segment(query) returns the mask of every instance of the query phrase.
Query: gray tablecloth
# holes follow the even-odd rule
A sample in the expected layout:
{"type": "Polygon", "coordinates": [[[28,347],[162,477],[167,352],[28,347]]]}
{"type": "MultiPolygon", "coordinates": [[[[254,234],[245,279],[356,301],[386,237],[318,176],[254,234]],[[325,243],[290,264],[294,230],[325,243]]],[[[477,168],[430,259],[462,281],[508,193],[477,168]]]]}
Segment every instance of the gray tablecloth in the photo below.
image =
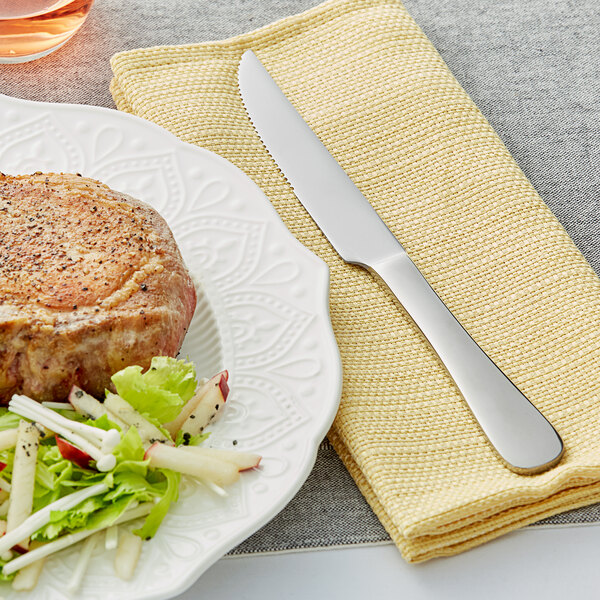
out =
{"type": "MultiPolygon", "coordinates": [[[[596,1],[514,0],[406,0],[405,4],[459,80],[505,142],[511,153],[596,271],[600,274],[600,239],[598,235],[600,180],[600,42],[600,7],[596,1]]],[[[0,65],[0,92],[31,100],[90,104],[114,107],[108,88],[111,75],[108,59],[116,51],[147,46],[216,40],[241,33],[316,5],[316,0],[130,0],[97,0],[83,29],[59,51],[36,62],[18,65],[0,65]]],[[[387,536],[328,443],[322,443],[313,473],[297,496],[272,522],[231,552],[235,554],[384,541],[387,536]]],[[[593,506],[545,520],[542,524],[582,523],[600,521],[600,506],[593,506]]]]}

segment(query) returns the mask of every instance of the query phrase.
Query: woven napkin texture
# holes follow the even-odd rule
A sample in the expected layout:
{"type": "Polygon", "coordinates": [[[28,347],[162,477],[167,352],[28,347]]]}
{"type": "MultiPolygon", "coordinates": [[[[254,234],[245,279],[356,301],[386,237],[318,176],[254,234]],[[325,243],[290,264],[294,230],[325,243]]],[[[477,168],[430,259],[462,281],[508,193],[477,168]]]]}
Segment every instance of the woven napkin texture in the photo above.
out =
{"type": "Polygon", "coordinates": [[[331,270],[331,318],[343,360],[344,382],[341,405],[329,437],[369,503],[407,560],[418,561],[455,553],[552,514],[600,500],[600,281],[511,157],[503,144],[402,5],[393,0],[332,0],[313,9],[233,39],[202,44],[128,51],[113,57],[113,95],[118,107],[160,124],[184,140],[212,150],[239,166],[262,188],[296,238],[327,262],[331,270]],[[566,453],[560,465],[535,477],[513,474],[498,461],[435,353],[389,293],[364,270],[344,263],[306,213],[251,126],[239,95],[236,74],[240,56],[248,47],[254,50],[284,91],[396,235],[432,286],[477,342],[554,425],[565,441],[566,453]]]}

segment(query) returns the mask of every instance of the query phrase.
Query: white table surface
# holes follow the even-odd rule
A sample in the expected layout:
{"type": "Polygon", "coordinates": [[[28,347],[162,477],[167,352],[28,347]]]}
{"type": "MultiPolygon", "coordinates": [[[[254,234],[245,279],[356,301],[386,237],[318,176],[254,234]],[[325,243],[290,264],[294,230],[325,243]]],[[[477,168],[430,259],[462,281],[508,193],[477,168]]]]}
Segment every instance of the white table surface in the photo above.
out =
{"type": "Polygon", "coordinates": [[[391,544],[224,558],[212,566],[179,600],[302,600],[316,598],[355,600],[438,600],[504,600],[508,599],[583,600],[600,598],[600,524],[574,527],[530,528],[514,532],[460,555],[413,565],[405,563],[396,548],[391,544]]]}

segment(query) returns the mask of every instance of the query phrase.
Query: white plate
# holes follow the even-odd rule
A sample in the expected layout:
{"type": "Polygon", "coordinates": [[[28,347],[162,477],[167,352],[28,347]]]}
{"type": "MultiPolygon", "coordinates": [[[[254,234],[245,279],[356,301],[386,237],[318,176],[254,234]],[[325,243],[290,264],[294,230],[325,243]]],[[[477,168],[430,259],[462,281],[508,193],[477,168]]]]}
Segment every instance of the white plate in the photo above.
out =
{"type": "MultiPolygon", "coordinates": [[[[205,290],[181,352],[195,362],[201,376],[229,368],[232,391],[221,419],[213,428],[210,445],[240,449],[258,452],[264,456],[261,470],[244,474],[225,500],[192,483],[184,484],[179,502],[174,506],[153,540],[146,543],[133,580],[124,583],[113,574],[114,552],[97,552],[77,599],[165,599],[183,592],[215,561],[273,517],[295,494],[312,469],[318,446],[334,418],[341,390],[341,365],[328,314],[328,268],[290,234],[263,193],[244,173],[214,153],[184,143],[151,122],[112,110],[88,106],[32,103],[0,95],[0,171],[10,174],[57,171],[72,172],[99,179],[114,188],[152,204],[169,222],[189,269],[205,290]]],[[[53,600],[70,598],[65,589],[78,548],[63,551],[48,561],[36,590],[26,597],[53,600]]],[[[3,598],[23,598],[6,586],[0,588],[3,598]]]]}

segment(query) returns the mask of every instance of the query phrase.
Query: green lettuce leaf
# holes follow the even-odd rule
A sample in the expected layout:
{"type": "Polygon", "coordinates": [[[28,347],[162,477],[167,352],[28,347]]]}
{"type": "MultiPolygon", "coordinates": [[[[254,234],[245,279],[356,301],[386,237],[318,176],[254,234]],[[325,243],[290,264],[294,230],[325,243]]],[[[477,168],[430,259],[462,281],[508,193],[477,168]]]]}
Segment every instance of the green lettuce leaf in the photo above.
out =
{"type": "Polygon", "coordinates": [[[36,486],[34,492],[34,505],[36,510],[79,488],[102,482],[108,484],[109,490],[101,496],[94,496],[70,510],[52,512],[50,522],[35,533],[32,538],[41,541],[50,541],[63,534],[82,529],[87,529],[110,526],[134,501],[138,503],[152,501],[163,496],[167,489],[167,480],[160,474],[160,481],[155,481],[156,475],[148,470],[148,461],[143,461],[144,451],[139,433],[131,427],[114,450],[118,462],[113,472],[105,473],[82,469],[62,457],[56,446],[43,448],[36,473],[36,486]]]}
{"type": "Polygon", "coordinates": [[[72,531],[77,529],[86,528],[88,521],[92,515],[101,509],[106,506],[106,502],[102,496],[96,496],[86,500],[77,506],[70,510],[64,511],[52,511],[49,523],[41,528],[32,535],[32,539],[40,541],[49,541],[54,539],[65,531],[72,531]]]}
{"type": "Polygon", "coordinates": [[[105,414],[96,419],[88,419],[84,421],[85,424],[99,428],[107,431],[111,429],[116,429],[117,431],[121,431],[121,428],[116,424],[108,419],[108,416],[105,414]]]}
{"type": "Polygon", "coordinates": [[[148,385],[159,387],[178,394],[184,402],[187,402],[193,395],[197,386],[195,368],[193,364],[184,360],[163,356],[159,356],[152,359],[150,369],[142,376],[148,385]]]}
{"type": "Polygon", "coordinates": [[[109,503],[92,515],[90,517],[87,522],[86,527],[88,529],[105,528],[111,526],[130,506],[136,499],[135,495],[127,495],[109,503]]]}
{"type": "Polygon", "coordinates": [[[0,581],[8,582],[13,580],[17,573],[17,572],[7,575],[4,574],[2,568],[8,561],[5,561],[0,559],[0,581]]]}
{"type": "Polygon", "coordinates": [[[5,407],[0,407],[0,431],[17,428],[22,417],[13,413],[9,412],[5,407]]]}
{"type": "Polygon", "coordinates": [[[155,484],[139,474],[128,471],[124,471],[115,475],[114,480],[116,486],[103,497],[106,501],[112,501],[127,495],[134,494],[138,502],[146,502],[163,495],[166,488],[166,484],[155,484]]]}
{"type": "Polygon", "coordinates": [[[89,469],[83,469],[63,457],[54,442],[54,445],[40,445],[38,452],[38,459],[36,469],[36,477],[34,491],[34,499],[33,510],[36,511],[64,496],[73,492],[75,488],[83,488],[103,482],[112,488],[114,477],[112,472],[104,473],[89,469]]]}
{"type": "Polygon", "coordinates": [[[114,474],[125,472],[136,474],[142,477],[146,477],[148,470],[149,460],[144,460],[145,450],[140,435],[135,427],[130,427],[119,443],[115,448],[113,452],[117,460],[117,464],[113,471],[114,474]]]}
{"type": "Polygon", "coordinates": [[[144,374],[140,366],[130,366],[114,374],[111,379],[114,384],[118,394],[142,414],[146,414],[162,423],[166,423],[175,419],[184,403],[193,396],[196,386],[195,369],[192,363],[168,357],[154,357],[148,370],[144,374]]]}
{"type": "Polygon", "coordinates": [[[177,501],[179,494],[180,473],[167,469],[158,469],[157,472],[159,472],[166,478],[166,488],[162,497],[154,506],[140,529],[133,530],[133,533],[146,540],[151,539],[155,534],[157,530],[167,513],[172,503],[177,501]]]}
{"type": "Polygon", "coordinates": [[[10,482],[11,481],[14,459],[14,448],[10,448],[0,452],[0,461],[6,464],[6,466],[0,473],[0,477],[10,482]]]}

